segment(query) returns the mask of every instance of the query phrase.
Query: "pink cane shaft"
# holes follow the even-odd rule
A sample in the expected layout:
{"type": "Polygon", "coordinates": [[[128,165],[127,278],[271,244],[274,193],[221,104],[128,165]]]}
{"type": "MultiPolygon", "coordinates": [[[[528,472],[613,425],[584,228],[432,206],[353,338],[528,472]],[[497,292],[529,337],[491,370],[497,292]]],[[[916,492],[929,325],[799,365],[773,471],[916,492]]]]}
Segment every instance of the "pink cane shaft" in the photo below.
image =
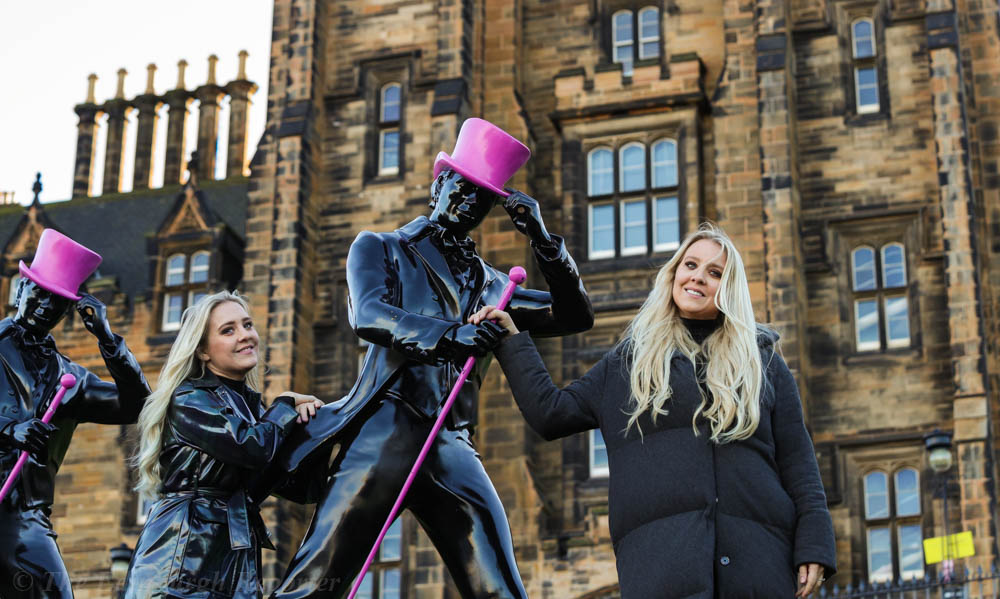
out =
{"type": "MultiPolygon", "coordinates": [[[[45,423],[49,423],[67,391],[76,384],[76,377],[71,374],[64,374],[60,380],[60,388],[41,419],[45,423]]],[[[19,474],[27,460],[29,455],[27,451],[22,451],[18,459],[3,485],[0,489],[0,503],[4,500],[10,491],[19,474]]]]}
{"type": "MultiPolygon", "coordinates": [[[[347,599],[353,599],[359,590],[365,576],[370,567],[387,532],[398,514],[404,500],[414,480],[442,426],[459,392],[469,376],[476,361],[475,356],[469,356],[466,361],[459,377],[442,408],[398,496],[366,560],[362,569],[355,579],[347,599]]],[[[526,275],[523,267],[513,267],[509,274],[510,281],[505,288],[496,308],[501,310],[505,309],[509,303],[517,286],[526,279],[526,275]]]]}

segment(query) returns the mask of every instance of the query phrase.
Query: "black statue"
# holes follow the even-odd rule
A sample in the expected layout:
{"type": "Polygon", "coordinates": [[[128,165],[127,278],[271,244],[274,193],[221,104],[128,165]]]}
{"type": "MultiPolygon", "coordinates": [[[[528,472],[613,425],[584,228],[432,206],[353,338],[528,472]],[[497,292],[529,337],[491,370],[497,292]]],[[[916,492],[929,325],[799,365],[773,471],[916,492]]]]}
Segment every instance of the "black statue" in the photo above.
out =
{"type": "MultiPolygon", "coordinates": [[[[551,291],[517,289],[508,309],[516,322],[537,336],[563,335],[587,330],[593,325],[593,312],[576,267],[561,238],[546,231],[537,202],[523,193],[505,191],[502,184],[528,160],[528,149],[505,132],[478,118],[464,122],[453,155],[438,154],[431,194],[432,213],[389,233],[361,232],[349,250],[347,269],[352,327],[360,337],[371,343],[355,386],[346,397],[319,410],[315,418],[287,441],[286,466],[301,477],[321,482],[320,499],[309,530],[274,596],[284,598],[346,596],[385,520],[422,445],[468,354],[485,355],[498,343],[504,332],[494,323],[467,324],[468,317],[485,304],[496,304],[509,278],[482,260],[467,235],[484,220],[495,203],[502,201],[516,228],[530,239],[538,266],[551,291]],[[329,479],[323,473],[332,443],[341,445],[329,468],[329,479]]],[[[525,598],[503,507],[472,441],[479,387],[489,362],[480,359],[465,385],[405,501],[437,548],[463,597],[525,598]]]]}
{"type": "Polygon", "coordinates": [[[0,361],[4,370],[0,378],[0,480],[6,480],[21,452],[28,451],[29,458],[11,490],[0,505],[0,598],[72,598],[69,576],[59,552],[50,520],[55,478],[78,422],[121,424],[134,423],[150,390],[139,366],[122,338],[111,331],[105,306],[93,296],[78,293],[79,285],[95,271],[101,256],[55,231],[44,230],[30,268],[21,262],[16,315],[0,321],[0,361]],[[100,352],[115,383],[105,381],[58,353],[50,332],[75,304],[86,329],[97,338],[100,352]],[[67,391],[50,424],[40,420],[58,389],[61,375],[74,374],[77,383],[67,391]]]}

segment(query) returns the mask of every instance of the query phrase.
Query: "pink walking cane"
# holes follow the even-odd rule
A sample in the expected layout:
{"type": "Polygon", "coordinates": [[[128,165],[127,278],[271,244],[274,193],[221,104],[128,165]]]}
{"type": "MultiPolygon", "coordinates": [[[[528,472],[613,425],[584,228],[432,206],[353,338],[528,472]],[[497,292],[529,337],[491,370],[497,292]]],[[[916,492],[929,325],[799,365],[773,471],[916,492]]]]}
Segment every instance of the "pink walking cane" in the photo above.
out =
{"type": "MultiPolygon", "coordinates": [[[[442,408],[397,498],[368,556],[362,569],[355,579],[348,599],[354,599],[367,572],[374,559],[387,531],[392,524],[412,483],[441,428],[460,390],[467,379],[476,361],[476,357],[470,355],[467,359],[459,377],[442,408]]],[[[505,288],[497,307],[501,310],[505,309],[513,295],[515,288],[526,279],[526,272],[521,266],[511,268],[509,275],[510,282],[505,288]]]]}
{"type": "MultiPolygon", "coordinates": [[[[72,387],[76,384],[76,377],[72,374],[67,373],[60,378],[60,388],[41,419],[45,423],[49,423],[68,389],[72,387]]],[[[15,465],[0,490],[0,503],[7,496],[27,460],[29,455],[27,451],[22,451],[15,465]]]]}

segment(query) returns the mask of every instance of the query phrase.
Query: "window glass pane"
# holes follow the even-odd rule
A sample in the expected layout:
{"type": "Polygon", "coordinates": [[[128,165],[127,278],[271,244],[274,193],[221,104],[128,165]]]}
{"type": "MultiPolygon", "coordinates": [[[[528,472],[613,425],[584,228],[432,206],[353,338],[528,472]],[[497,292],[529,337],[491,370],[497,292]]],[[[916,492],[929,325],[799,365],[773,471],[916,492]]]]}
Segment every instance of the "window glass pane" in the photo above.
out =
{"type": "Polygon", "coordinates": [[[588,167],[589,173],[589,184],[588,195],[592,196],[609,194],[613,192],[613,155],[611,150],[603,149],[592,151],[589,157],[589,163],[588,167]]]}
{"type": "Polygon", "coordinates": [[[613,19],[614,23],[613,28],[614,44],[627,43],[633,42],[632,19],[632,15],[631,11],[623,11],[614,15],[613,19]]]}
{"type": "Polygon", "coordinates": [[[635,41],[633,32],[632,11],[623,11],[614,15],[613,20],[613,54],[612,58],[615,63],[621,63],[623,66],[623,75],[632,75],[632,67],[634,51],[633,46],[635,41]]]}
{"type": "Polygon", "coordinates": [[[396,568],[389,568],[381,571],[379,599],[399,599],[401,595],[400,592],[400,570],[396,568]]]}
{"type": "Polygon", "coordinates": [[[900,577],[904,580],[910,580],[914,578],[922,578],[924,575],[922,547],[922,534],[920,524],[900,526],[898,530],[899,560],[900,577]]]}
{"type": "Polygon", "coordinates": [[[870,300],[860,300],[855,303],[856,309],[856,337],[858,350],[879,348],[879,318],[876,299],[870,300]]]}
{"type": "Polygon", "coordinates": [[[355,596],[355,599],[373,599],[373,572],[369,570],[365,575],[360,586],[355,596]]]}
{"type": "Polygon", "coordinates": [[[399,140],[399,134],[398,130],[386,130],[381,133],[380,156],[380,172],[397,172],[399,164],[398,160],[399,140]]]}
{"type": "Polygon", "coordinates": [[[853,253],[853,289],[857,291],[872,290],[876,288],[874,250],[867,248],[858,248],[853,253]]]}
{"type": "Polygon", "coordinates": [[[176,255],[168,258],[165,283],[168,286],[183,284],[184,282],[186,259],[185,255],[176,255]]]}
{"type": "Polygon", "coordinates": [[[654,8],[646,8],[639,12],[639,29],[640,35],[639,56],[641,59],[652,58],[659,55],[659,11],[654,8]]]}
{"type": "Polygon", "coordinates": [[[874,56],[874,42],[871,22],[867,21],[860,21],[854,24],[854,53],[856,58],[862,58],[874,56]]]}
{"type": "Polygon", "coordinates": [[[204,291],[192,291],[189,296],[189,300],[188,305],[189,307],[194,305],[204,297],[208,295],[208,293],[204,291]]]}
{"type": "Polygon", "coordinates": [[[896,516],[908,516],[920,514],[920,500],[918,484],[918,475],[916,470],[912,469],[904,469],[897,472],[895,478],[896,516]]]}
{"type": "Polygon", "coordinates": [[[892,579],[892,559],[889,528],[868,529],[868,548],[869,582],[884,582],[892,579]]]}
{"type": "Polygon", "coordinates": [[[865,504],[866,518],[870,519],[877,518],[884,518],[889,516],[888,491],[886,474],[879,472],[873,472],[865,477],[864,482],[865,504]]]}
{"type": "Polygon", "coordinates": [[[183,309],[183,296],[179,294],[166,294],[164,297],[164,303],[163,330],[176,330],[179,328],[183,309]]]}
{"type": "Polygon", "coordinates": [[[623,149],[621,155],[621,191],[633,191],[645,189],[645,150],[643,146],[639,145],[630,145],[623,149]]]}
{"type": "Polygon", "coordinates": [[[857,99],[859,109],[866,108],[872,108],[877,109],[878,103],[877,70],[873,67],[869,68],[860,68],[856,69],[857,92],[858,97],[857,99]]]}
{"type": "Polygon", "coordinates": [[[646,251],[646,205],[644,200],[622,203],[622,233],[623,253],[638,253],[646,251]]]}
{"type": "Polygon", "coordinates": [[[383,89],[381,108],[382,108],[381,117],[381,122],[392,122],[400,120],[400,108],[401,86],[394,84],[388,86],[383,89]]]}
{"type": "Polygon", "coordinates": [[[888,288],[895,287],[901,287],[906,285],[905,262],[903,246],[896,244],[891,244],[882,248],[882,257],[883,285],[888,288]]]}
{"type": "Polygon", "coordinates": [[[210,256],[207,252],[198,252],[192,257],[189,281],[193,283],[206,282],[208,279],[208,275],[210,256]]]}
{"type": "Polygon", "coordinates": [[[590,452],[591,476],[606,476],[608,471],[608,458],[606,445],[601,432],[595,429],[590,431],[590,452]]]}
{"type": "Polygon", "coordinates": [[[653,187],[670,187],[678,185],[677,152],[675,142],[668,140],[656,143],[653,147],[652,156],[652,163],[653,187]]]}
{"type": "Polygon", "coordinates": [[[398,518],[387,531],[379,550],[379,557],[380,561],[393,561],[401,559],[401,548],[402,520],[398,518]]]}
{"type": "Polygon", "coordinates": [[[591,206],[590,230],[591,243],[590,246],[590,253],[592,257],[596,254],[613,255],[614,251],[614,205],[591,206]]]}
{"type": "Polygon", "coordinates": [[[654,212],[654,241],[655,249],[666,249],[679,246],[680,236],[679,224],[678,203],[676,197],[663,197],[655,199],[654,212]]]}
{"type": "Polygon", "coordinates": [[[885,300],[886,324],[886,336],[888,344],[892,346],[908,345],[910,340],[909,329],[908,303],[906,297],[887,297],[885,300]]]}

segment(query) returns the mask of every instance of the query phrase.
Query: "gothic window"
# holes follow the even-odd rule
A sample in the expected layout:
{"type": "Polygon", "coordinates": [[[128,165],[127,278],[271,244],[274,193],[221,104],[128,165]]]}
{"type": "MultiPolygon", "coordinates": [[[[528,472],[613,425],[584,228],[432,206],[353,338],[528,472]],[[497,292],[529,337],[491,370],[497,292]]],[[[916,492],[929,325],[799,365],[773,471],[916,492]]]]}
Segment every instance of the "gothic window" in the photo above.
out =
{"type": "Polygon", "coordinates": [[[378,123],[378,175],[397,175],[400,170],[400,147],[402,96],[402,86],[398,83],[393,82],[382,86],[379,96],[378,123]]]}
{"type": "Polygon", "coordinates": [[[856,112],[860,114],[874,113],[880,111],[878,67],[876,63],[877,55],[874,21],[868,17],[853,22],[851,26],[851,39],[855,92],[856,112]]]}
{"type": "Polygon", "coordinates": [[[607,447],[599,429],[594,429],[589,432],[589,470],[591,478],[598,478],[607,477],[609,472],[607,447]]]}
{"type": "Polygon", "coordinates": [[[375,562],[365,576],[356,596],[359,599],[398,599],[402,597],[401,588],[402,530],[402,519],[398,518],[388,529],[381,545],[375,562]]]}
{"type": "Polygon", "coordinates": [[[633,73],[633,66],[636,60],[641,60],[659,57],[660,51],[660,24],[659,11],[656,7],[648,6],[635,11],[627,9],[615,11],[611,18],[611,44],[612,62],[621,64],[623,74],[630,77],[633,73]]]}
{"type": "Polygon", "coordinates": [[[587,165],[588,195],[591,199],[588,208],[588,258],[593,260],[674,250],[678,247],[681,233],[680,206],[678,191],[679,177],[676,142],[671,139],[660,139],[651,144],[651,152],[647,152],[647,146],[639,142],[629,142],[618,148],[616,161],[615,150],[603,146],[595,148],[588,153],[587,165]]]}
{"type": "Polygon", "coordinates": [[[861,246],[854,249],[851,254],[852,287],[854,298],[855,342],[858,351],[876,351],[891,348],[907,347],[911,344],[909,310],[907,294],[908,289],[905,246],[897,241],[883,245],[878,251],[872,246],[861,246]]]}
{"type": "Polygon", "coordinates": [[[891,477],[885,472],[876,470],[863,477],[865,534],[867,555],[868,577],[870,582],[885,582],[893,580],[919,578],[924,576],[922,545],[922,535],[919,473],[915,468],[905,467],[895,471],[891,477]]]}
{"type": "Polygon", "coordinates": [[[176,253],[167,257],[164,267],[163,281],[161,330],[165,332],[179,330],[181,319],[184,310],[195,303],[207,294],[210,278],[211,253],[201,249],[189,255],[184,253],[176,253]]]}

